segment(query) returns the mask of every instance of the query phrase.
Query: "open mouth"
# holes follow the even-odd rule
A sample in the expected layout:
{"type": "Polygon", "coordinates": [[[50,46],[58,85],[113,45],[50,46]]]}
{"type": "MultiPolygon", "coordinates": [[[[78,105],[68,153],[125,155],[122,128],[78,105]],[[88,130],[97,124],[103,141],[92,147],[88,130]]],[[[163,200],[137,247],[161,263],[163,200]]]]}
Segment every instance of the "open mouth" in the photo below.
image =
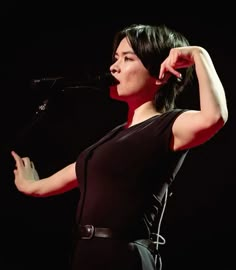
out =
{"type": "Polygon", "coordinates": [[[114,76],[110,74],[107,79],[108,79],[108,83],[110,86],[114,86],[118,84],[119,84],[119,82],[114,76]]]}

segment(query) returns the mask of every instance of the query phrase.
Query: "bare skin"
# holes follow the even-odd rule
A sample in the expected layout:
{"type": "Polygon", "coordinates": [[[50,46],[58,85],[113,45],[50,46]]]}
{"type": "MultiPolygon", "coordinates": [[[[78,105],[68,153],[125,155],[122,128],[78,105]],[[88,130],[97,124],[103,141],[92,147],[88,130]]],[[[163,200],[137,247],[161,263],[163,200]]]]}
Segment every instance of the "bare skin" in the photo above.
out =
{"type": "MultiPolygon", "coordinates": [[[[169,55],[161,65],[160,71],[158,79],[150,76],[147,70],[130,46],[126,38],[124,38],[119,45],[116,52],[116,61],[111,65],[110,70],[112,74],[119,82],[119,85],[111,87],[111,96],[127,102],[129,108],[126,129],[155,115],[160,114],[156,109],[153,101],[155,93],[160,86],[168,80],[168,74],[172,74],[177,77],[181,77],[178,69],[194,65],[199,85],[200,110],[189,110],[183,113],[175,120],[172,130],[172,141],[170,148],[174,151],[195,147],[205,142],[211,138],[223,127],[227,120],[228,114],[224,89],[210,57],[208,53],[204,48],[197,46],[180,47],[171,49],[169,55]]],[[[15,179],[15,184],[19,191],[32,196],[44,197],[63,193],[79,186],[79,182],[76,177],[75,166],[75,162],[69,165],[50,176],[46,178],[40,179],[32,161],[27,157],[21,157],[12,150],[12,155],[16,163],[16,167],[14,171],[15,179]]]]}

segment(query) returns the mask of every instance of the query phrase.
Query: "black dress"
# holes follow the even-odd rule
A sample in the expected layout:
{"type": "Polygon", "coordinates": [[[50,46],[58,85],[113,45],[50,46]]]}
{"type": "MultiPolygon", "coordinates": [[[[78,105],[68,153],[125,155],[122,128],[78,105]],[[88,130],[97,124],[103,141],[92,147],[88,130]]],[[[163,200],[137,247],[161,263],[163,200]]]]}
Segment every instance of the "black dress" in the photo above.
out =
{"type": "Polygon", "coordinates": [[[148,270],[159,269],[155,264],[153,254],[144,246],[134,241],[140,239],[149,239],[152,233],[156,230],[162,204],[163,186],[168,185],[172,182],[186,155],[187,151],[172,152],[169,147],[172,133],[172,126],[175,119],[184,110],[174,110],[154,117],[128,128],[123,125],[116,127],[103,138],[95,144],[83,151],[79,156],[76,163],[76,172],[80,185],[80,197],[76,219],[77,225],[91,224],[97,227],[107,227],[125,236],[120,239],[96,238],[88,240],[80,239],[75,232],[74,240],[75,242],[72,263],[72,270],[92,270],[96,269],[111,270],[148,270]]]}

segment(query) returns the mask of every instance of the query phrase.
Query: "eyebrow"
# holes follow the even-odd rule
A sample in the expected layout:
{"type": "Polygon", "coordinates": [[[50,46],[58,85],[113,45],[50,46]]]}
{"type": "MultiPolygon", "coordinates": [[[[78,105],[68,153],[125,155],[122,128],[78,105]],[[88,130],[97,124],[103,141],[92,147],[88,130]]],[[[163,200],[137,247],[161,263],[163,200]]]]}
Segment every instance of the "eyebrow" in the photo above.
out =
{"type": "MultiPolygon", "coordinates": [[[[130,54],[137,55],[132,51],[125,51],[121,53],[123,54],[121,55],[125,55],[130,54]]],[[[116,56],[119,54],[116,52],[115,55],[116,56]]]]}

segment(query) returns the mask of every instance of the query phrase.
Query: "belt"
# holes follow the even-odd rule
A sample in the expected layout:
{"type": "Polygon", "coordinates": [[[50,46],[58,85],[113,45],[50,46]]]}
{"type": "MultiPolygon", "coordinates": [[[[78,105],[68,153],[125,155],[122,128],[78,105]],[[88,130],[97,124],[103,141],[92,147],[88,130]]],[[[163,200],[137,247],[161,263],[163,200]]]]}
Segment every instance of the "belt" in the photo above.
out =
{"type": "Polygon", "coordinates": [[[78,234],[80,239],[91,239],[95,237],[100,238],[114,238],[118,236],[118,235],[113,232],[112,229],[109,228],[95,227],[92,225],[80,225],[78,230],[78,234]]]}
{"type": "MultiPolygon", "coordinates": [[[[79,225],[78,230],[78,235],[80,239],[86,239],[88,240],[94,238],[107,238],[126,239],[130,239],[130,235],[128,238],[127,235],[127,234],[115,232],[111,228],[95,227],[92,225],[79,225]]],[[[149,249],[153,254],[157,254],[158,253],[157,251],[155,242],[150,239],[139,239],[134,241],[135,242],[138,244],[142,245],[149,249]]]]}
{"type": "Polygon", "coordinates": [[[95,227],[95,226],[88,224],[90,225],[79,225],[77,230],[77,234],[80,239],[84,239],[101,238],[111,238],[116,239],[133,240],[141,238],[146,238],[146,237],[141,235],[137,236],[135,232],[129,231],[116,231],[110,228],[99,227],[95,227]]]}

